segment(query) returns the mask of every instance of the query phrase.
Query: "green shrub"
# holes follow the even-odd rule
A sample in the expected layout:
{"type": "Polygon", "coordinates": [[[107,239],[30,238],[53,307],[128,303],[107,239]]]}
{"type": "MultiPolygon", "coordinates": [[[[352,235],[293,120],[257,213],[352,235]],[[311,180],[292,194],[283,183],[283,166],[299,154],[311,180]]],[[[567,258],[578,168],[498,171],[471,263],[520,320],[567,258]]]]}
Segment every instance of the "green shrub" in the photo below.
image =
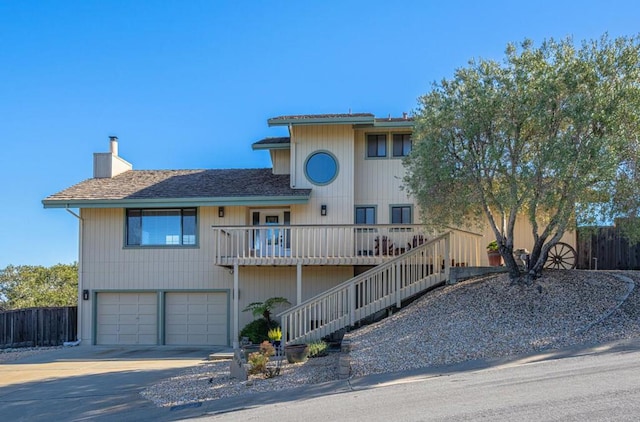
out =
{"type": "Polygon", "coordinates": [[[267,364],[269,360],[268,356],[260,352],[255,352],[250,354],[248,358],[249,370],[247,371],[249,375],[264,374],[267,368],[267,364]]]}
{"type": "Polygon", "coordinates": [[[308,345],[309,347],[309,358],[319,357],[326,356],[328,353],[328,344],[322,340],[318,340],[313,342],[308,345]]]}
{"type": "Polygon", "coordinates": [[[278,326],[277,322],[272,321],[270,326],[265,319],[259,319],[253,321],[248,324],[242,329],[240,333],[240,337],[247,337],[251,342],[255,344],[259,344],[266,340],[269,340],[268,334],[269,330],[277,327],[278,326]]]}

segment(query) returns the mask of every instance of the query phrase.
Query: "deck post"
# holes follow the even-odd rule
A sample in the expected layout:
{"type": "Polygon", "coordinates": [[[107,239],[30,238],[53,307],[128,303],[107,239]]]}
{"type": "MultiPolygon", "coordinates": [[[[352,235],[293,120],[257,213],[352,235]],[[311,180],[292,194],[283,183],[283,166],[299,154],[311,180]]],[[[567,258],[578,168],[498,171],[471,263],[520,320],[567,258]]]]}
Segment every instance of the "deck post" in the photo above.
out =
{"type": "Polygon", "coordinates": [[[443,250],[444,256],[444,272],[445,280],[450,280],[451,254],[451,231],[445,237],[444,252],[443,250]]]}
{"type": "Polygon", "coordinates": [[[302,265],[299,261],[296,266],[296,304],[299,305],[302,301],[302,265]]]}
{"type": "MultiPolygon", "coordinates": [[[[402,300],[400,292],[401,286],[401,276],[400,272],[401,270],[400,265],[398,262],[395,266],[395,284],[394,289],[395,287],[396,305],[396,306],[399,310],[401,307],[401,300],[402,300]]],[[[404,274],[404,277],[407,277],[407,274],[404,274]]]]}
{"type": "Polygon", "coordinates": [[[234,282],[233,293],[233,346],[234,350],[239,348],[239,268],[237,260],[234,262],[233,275],[234,282]]]}
{"type": "Polygon", "coordinates": [[[349,286],[348,288],[349,294],[349,318],[350,326],[356,325],[355,324],[355,316],[356,306],[355,287],[355,283],[352,282],[349,286]]]}

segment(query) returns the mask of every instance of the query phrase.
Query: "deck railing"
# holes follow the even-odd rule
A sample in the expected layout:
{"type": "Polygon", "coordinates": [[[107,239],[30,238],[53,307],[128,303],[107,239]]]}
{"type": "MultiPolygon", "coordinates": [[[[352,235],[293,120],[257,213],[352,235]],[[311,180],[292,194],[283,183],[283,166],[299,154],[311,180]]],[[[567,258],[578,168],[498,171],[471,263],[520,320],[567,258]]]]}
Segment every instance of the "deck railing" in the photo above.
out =
{"type": "Polygon", "coordinates": [[[453,230],[425,242],[398,256],[291,308],[279,314],[283,336],[287,343],[297,343],[315,340],[347,327],[352,326],[357,322],[391,306],[400,307],[403,300],[415,295],[448,279],[450,266],[480,266],[479,252],[481,235],[463,231],[453,230]]]}
{"type": "Polygon", "coordinates": [[[388,260],[424,243],[435,235],[425,232],[421,225],[389,225],[344,225],[238,226],[222,227],[214,226],[215,252],[214,261],[215,265],[232,265],[237,262],[243,265],[291,265],[299,262],[306,265],[323,264],[376,264],[388,260]]]}

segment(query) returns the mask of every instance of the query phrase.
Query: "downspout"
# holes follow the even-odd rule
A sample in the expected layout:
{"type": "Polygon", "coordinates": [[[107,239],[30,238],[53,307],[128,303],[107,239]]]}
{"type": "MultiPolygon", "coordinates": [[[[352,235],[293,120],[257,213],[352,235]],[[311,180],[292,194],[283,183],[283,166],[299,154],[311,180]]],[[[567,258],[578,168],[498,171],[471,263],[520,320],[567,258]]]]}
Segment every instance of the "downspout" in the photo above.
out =
{"type": "Polygon", "coordinates": [[[83,289],[82,272],[83,254],[83,218],[79,215],[67,207],[64,209],[79,220],[79,239],[78,262],[78,301],[77,308],[78,306],[77,317],[77,338],[75,342],[69,342],[72,347],[80,344],[82,337],[82,331],[83,303],[82,291],[83,289]]]}

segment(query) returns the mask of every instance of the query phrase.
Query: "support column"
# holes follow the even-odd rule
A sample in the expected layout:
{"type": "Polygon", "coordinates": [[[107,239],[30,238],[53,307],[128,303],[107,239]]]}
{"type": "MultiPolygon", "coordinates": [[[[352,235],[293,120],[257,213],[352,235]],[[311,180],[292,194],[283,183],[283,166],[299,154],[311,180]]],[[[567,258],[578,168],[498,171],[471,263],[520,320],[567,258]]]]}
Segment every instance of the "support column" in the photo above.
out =
{"type": "Polygon", "coordinates": [[[237,262],[235,261],[233,271],[234,282],[233,291],[233,330],[232,334],[233,342],[232,342],[234,350],[239,349],[239,267],[237,262]]]}
{"type": "Polygon", "coordinates": [[[302,301],[302,264],[298,263],[296,267],[297,271],[296,276],[297,274],[296,281],[296,305],[299,305],[302,301]]]}

